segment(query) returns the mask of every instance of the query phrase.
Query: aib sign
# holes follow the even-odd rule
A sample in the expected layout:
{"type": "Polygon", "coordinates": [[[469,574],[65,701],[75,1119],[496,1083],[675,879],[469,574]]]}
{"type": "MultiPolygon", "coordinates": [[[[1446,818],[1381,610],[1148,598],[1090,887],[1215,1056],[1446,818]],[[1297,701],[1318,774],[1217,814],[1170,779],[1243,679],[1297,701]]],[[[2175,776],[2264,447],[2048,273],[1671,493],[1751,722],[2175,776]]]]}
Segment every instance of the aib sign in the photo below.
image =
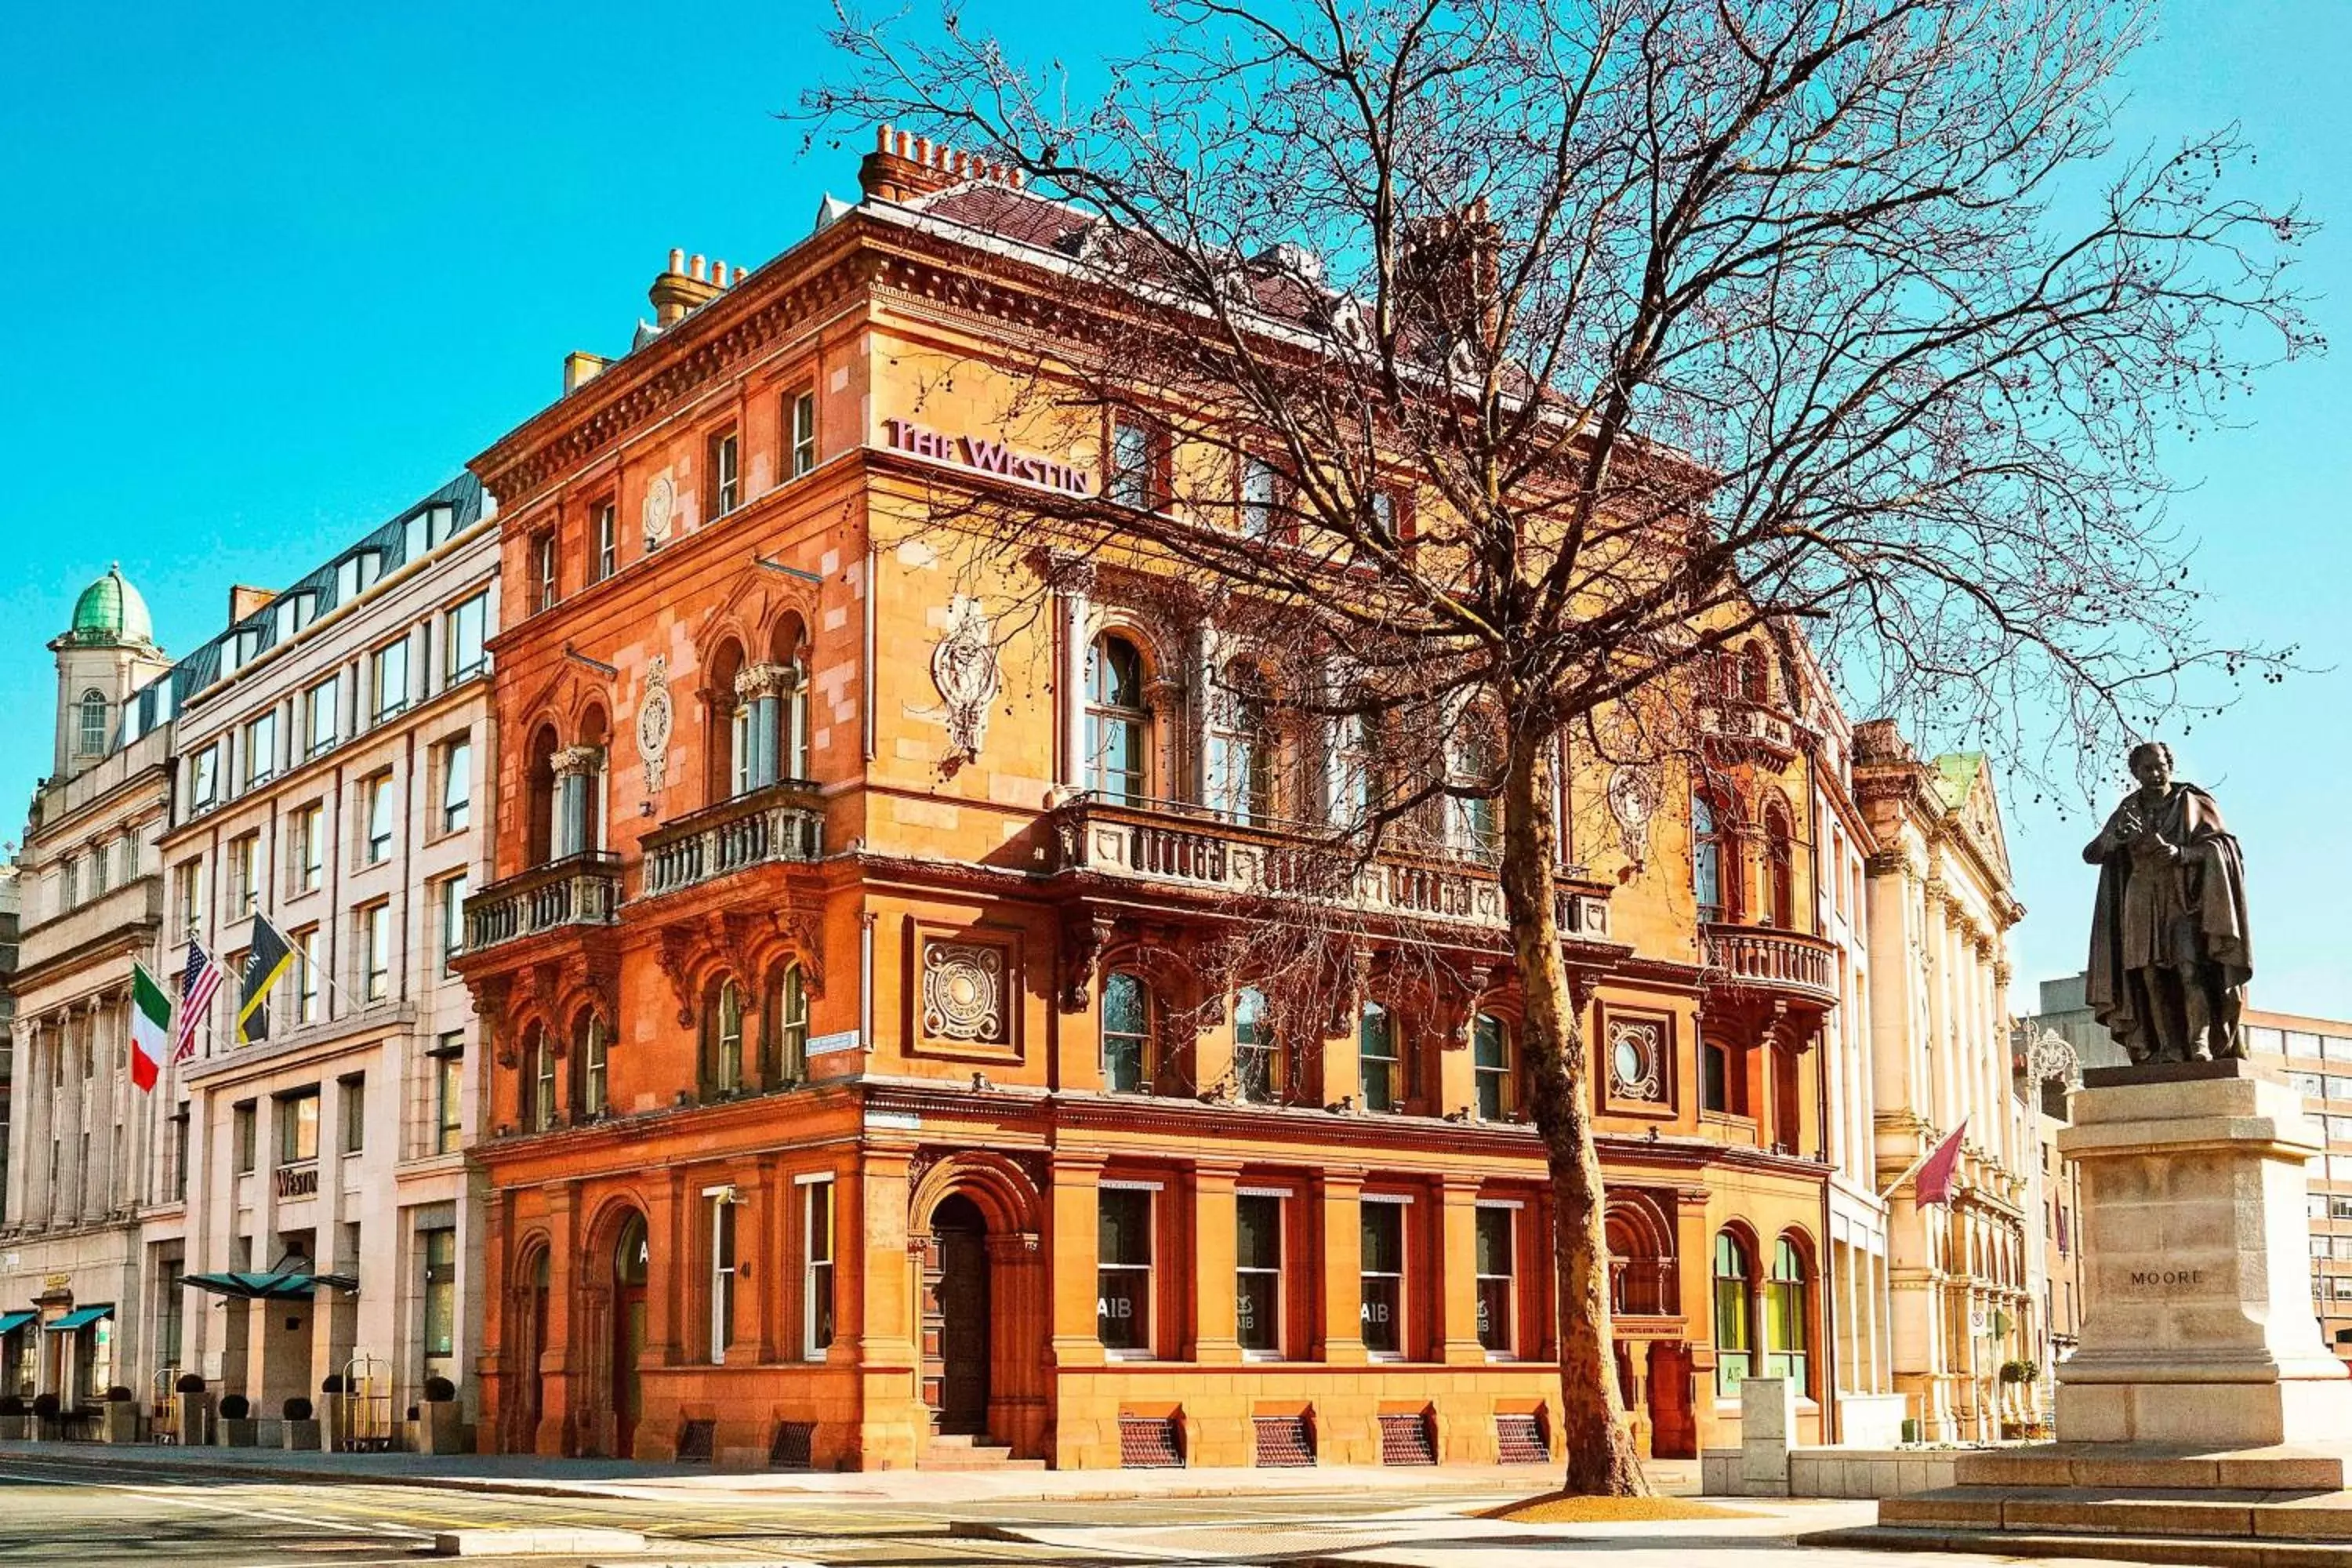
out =
{"type": "Polygon", "coordinates": [[[1073,495],[1085,496],[1094,493],[1092,470],[1013,448],[1002,441],[969,435],[950,435],[905,419],[890,418],[884,421],[889,448],[922,457],[953,463],[982,472],[1073,495]]]}

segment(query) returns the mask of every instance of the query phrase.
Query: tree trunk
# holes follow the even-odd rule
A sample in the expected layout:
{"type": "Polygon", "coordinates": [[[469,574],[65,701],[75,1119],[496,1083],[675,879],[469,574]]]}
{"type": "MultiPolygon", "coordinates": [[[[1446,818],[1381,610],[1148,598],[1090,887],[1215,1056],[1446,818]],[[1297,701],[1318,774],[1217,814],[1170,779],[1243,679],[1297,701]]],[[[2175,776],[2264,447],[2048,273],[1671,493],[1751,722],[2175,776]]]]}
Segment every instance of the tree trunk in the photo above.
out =
{"type": "Polygon", "coordinates": [[[1648,1490],[1621,1400],[1612,1359],[1601,1171],[1592,1139],[1587,1047],[1562,953],[1556,906],[1557,832],[1553,816],[1552,735],[1528,733],[1514,726],[1503,790],[1503,839],[1500,872],[1524,1001],[1523,1046],[1534,1119],[1544,1142],[1553,1197],[1565,1490],[1573,1495],[1642,1496],[1648,1490]]]}

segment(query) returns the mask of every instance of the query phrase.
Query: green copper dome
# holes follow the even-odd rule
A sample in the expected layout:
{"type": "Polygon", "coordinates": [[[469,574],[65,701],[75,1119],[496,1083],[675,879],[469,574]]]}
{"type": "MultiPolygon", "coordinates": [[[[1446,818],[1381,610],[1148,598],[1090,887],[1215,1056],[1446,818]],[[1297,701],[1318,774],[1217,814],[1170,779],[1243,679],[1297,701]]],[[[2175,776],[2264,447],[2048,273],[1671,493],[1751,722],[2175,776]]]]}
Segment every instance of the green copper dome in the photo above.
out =
{"type": "Polygon", "coordinates": [[[142,597],[115,565],[81,593],[76,604],[71,626],[72,639],[82,644],[152,644],[152,624],[142,597]]]}

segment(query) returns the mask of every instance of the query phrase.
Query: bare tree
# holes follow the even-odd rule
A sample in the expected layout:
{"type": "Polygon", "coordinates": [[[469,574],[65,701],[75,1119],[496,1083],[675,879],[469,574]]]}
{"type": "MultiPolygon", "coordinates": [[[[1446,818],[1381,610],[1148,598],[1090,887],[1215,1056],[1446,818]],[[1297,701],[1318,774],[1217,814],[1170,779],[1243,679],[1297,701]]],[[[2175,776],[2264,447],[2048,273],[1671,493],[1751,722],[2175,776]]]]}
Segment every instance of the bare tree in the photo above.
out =
{"type": "MultiPolygon", "coordinates": [[[[1181,562],[1203,593],[1244,600],[1269,640],[1355,672],[1347,683],[1300,677],[1290,700],[1333,723],[1364,716],[1458,758],[1464,713],[1493,714],[1493,748],[1461,765],[1393,767],[1351,831],[1370,840],[1462,801],[1499,804],[1499,871],[1525,1008],[1526,1060],[1556,1195],[1568,1489],[1603,1495],[1642,1489],[1612,1375],[1601,1180],[1590,1122],[1589,1058],[1561,952],[1555,787],[1567,745],[1643,763],[1691,744],[1678,719],[1719,650],[1757,632],[1790,650],[1800,635],[1851,700],[1948,733],[1990,731],[2063,761],[2278,666],[2278,653],[2212,647],[2195,631],[2197,593],[2164,511],[2163,438],[2221,419],[2256,367],[2316,345],[2284,271],[2303,224],[2230,194],[2242,149],[2231,132],[2117,157],[2106,132],[2117,68],[2147,31],[2150,5],[2127,0],[1158,0],[1159,33],[1089,100],[950,16],[919,33],[842,15],[840,78],[801,108],[817,126],[910,122],[1013,171],[1075,216],[1058,247],[1087,353],[1060,332],[1034,366],[1041,399],[1157,411],[1225,473],[1142,506],[1056,505],[1050,521],[1084,552],[1181,562]]],[[[1038,502],[972,520],[1034,541],[1038,502]]]]}

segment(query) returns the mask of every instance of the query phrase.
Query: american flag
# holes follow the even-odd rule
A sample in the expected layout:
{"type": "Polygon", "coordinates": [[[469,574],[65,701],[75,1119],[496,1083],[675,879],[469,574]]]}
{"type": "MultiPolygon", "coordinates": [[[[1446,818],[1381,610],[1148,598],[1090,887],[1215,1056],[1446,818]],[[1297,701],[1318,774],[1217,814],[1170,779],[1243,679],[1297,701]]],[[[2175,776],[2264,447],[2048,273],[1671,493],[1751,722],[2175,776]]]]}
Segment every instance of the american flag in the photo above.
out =
{"type": "Polygon", "coordinates": [[[178,1023],[172,1061],[175,1065],[192,1058],[195,1053],[198,1031],[207,1016],[209,1005],[221,980],[221,968],[193,937],[189,942],[187,962],[184,974],[178,1023]]]}

